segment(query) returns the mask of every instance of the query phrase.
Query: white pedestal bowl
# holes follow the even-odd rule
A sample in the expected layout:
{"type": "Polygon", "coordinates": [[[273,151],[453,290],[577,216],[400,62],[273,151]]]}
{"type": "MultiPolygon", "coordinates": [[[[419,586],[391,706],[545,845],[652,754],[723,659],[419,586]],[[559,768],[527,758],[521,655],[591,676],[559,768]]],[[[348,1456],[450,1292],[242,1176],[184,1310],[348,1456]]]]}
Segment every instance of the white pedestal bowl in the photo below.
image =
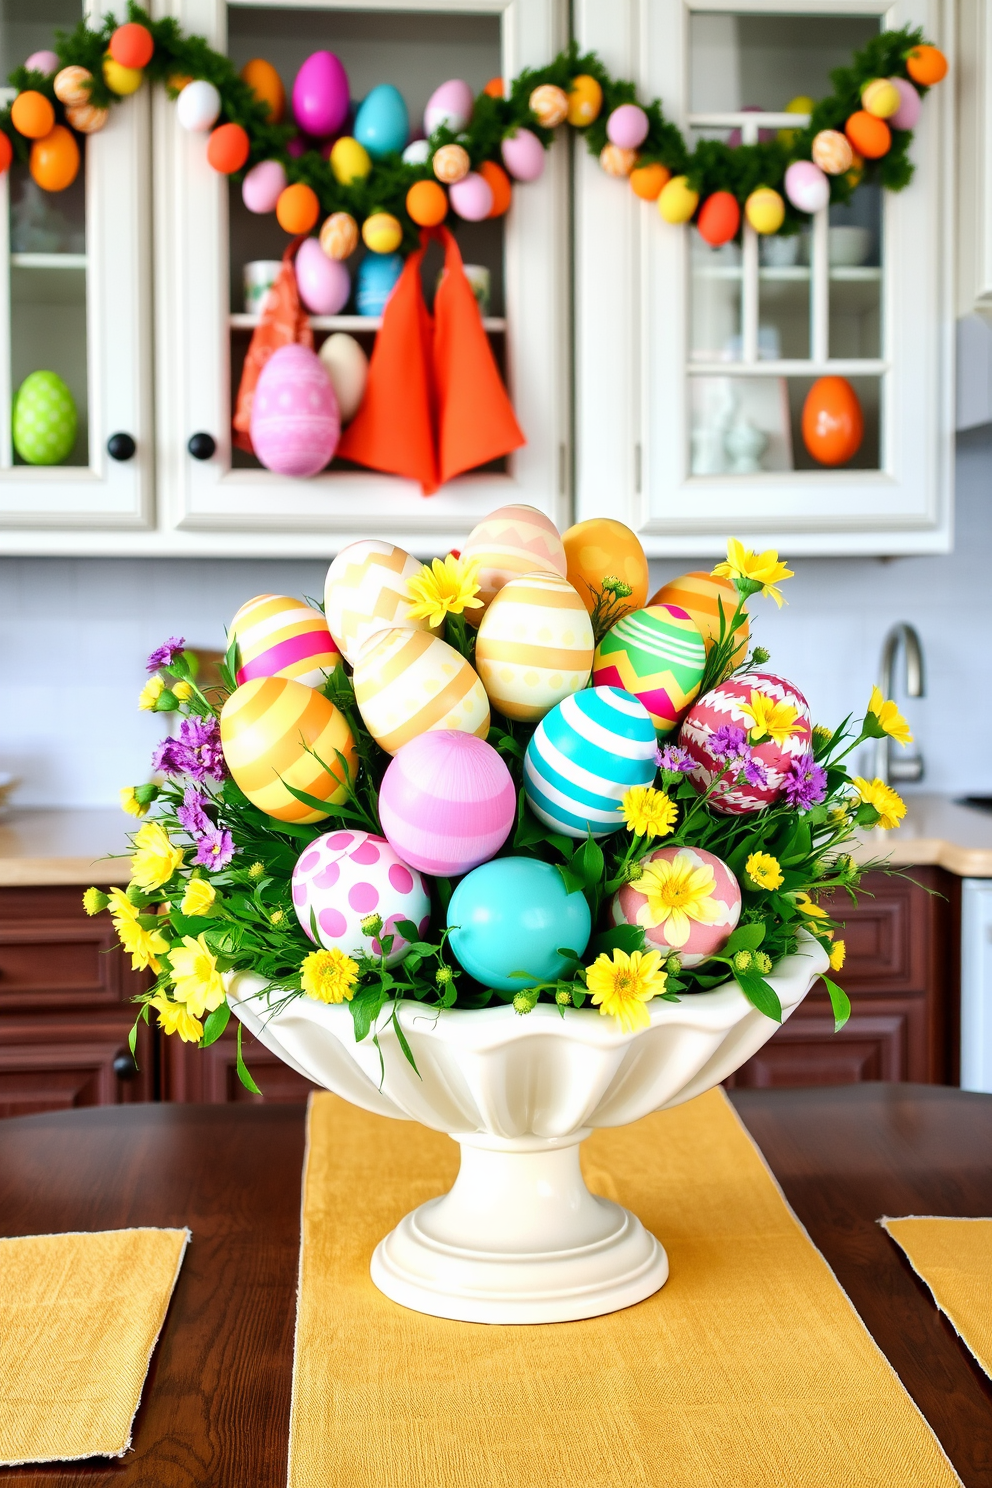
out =
{"type": "MultiPolygon", "coordinates": [[[[269,1011],[262,978],[244,972],[232,978],[229,994],[234,1012],[262,1043],[309,1080],[378,1115],[413,1120],[452,1136],[461,1147],[460,1171],[451,1192],[419,1206],[377,1245],[371,1261],[372,1278],[382,1292],[404,1306],[441,1317],[487,1323],[544,1323],[592,1317],[631,1305],[658,1291],[668,1277],[668,1261],[663,1247],[628,1210],[588,1192],[579,1168],[579,1145],[593,1128],[624,1125],[658,1109],[685,1102],[728,1077],[767,1041],[777,1025],[750,1005],[735,982],[672,1003],[656,1000],[649,1005],[650,1026],[628,1035],[589,1006],[580,1010],[540,1005],[523,1017],[506,1004],[479,1010],[436,1010],[414,1002],[401,1002],[397,1014],[417,1064],[416,1073],[403,1054],[385,1008],[377,1023],[384,1071],[371,1036],[356,1044],[350,1010],[300,997],[279,1012],[269,1011]]],[[[805,934],[799,954],[784,959],[770,978],[788,1017],[829,963],[818,942],[805,934]]]]}

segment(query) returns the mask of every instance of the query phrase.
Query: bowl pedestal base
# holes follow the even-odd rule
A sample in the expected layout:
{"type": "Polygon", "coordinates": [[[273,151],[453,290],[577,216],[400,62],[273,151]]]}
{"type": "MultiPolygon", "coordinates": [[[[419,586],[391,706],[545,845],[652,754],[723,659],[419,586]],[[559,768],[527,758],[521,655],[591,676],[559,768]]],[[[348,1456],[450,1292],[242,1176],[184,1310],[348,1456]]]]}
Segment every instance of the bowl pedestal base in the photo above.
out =
{"type": "Polygon", "coordinates": [[[384,1294],[405,1307],[435,1316],[478,1323],[527,1324],[569,1321],[602,1315],[637,1303],[657,1291],[668,1278],[668,1261],[664,1249],[629,1211],[588,1191],[580,1171],[579,1144],[590,1132],[585,1128],[559,1140],[529,1136],[507,1140],[485,1134],[455,1135],[461,1147],[460,1171],[450,1193],[427,1202],[406,1216],[376,1247],[371,1264],[372,1281],[384,1294]]]}

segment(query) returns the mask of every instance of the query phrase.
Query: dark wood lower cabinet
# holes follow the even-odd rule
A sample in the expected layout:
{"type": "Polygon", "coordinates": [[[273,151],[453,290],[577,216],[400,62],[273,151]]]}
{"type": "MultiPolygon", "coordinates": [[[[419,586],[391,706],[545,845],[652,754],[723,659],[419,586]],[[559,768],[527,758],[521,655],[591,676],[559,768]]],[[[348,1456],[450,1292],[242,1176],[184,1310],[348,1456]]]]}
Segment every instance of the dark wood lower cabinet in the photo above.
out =
{"type": "Polygon", "coordinates": [[[286,1103],[305,1102],[310,1091],[317,1088],[247,1033],[243,1033],[242,1048],[243,1059],[262,1095],[254,1095],[240,1082],[236,1067],[236,1033],[230,1029],[206,1050],[184,1044],[173,1038],[167,1039],[162,1055],[162,1099],[174,1101],[211,1103],[248,1102],[286,1103]]]}

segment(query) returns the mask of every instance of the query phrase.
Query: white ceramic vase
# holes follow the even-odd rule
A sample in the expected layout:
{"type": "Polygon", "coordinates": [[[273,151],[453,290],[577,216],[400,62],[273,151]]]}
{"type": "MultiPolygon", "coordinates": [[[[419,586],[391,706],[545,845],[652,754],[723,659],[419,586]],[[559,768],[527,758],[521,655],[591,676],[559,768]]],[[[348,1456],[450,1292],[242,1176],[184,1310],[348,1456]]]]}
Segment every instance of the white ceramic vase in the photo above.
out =
{"type": "MultiPolygon", "coordinates": [[[[470,1322],[545,1323],[593,1317],[636,1303],[661,1288],[668,1276],[665,1248],[625,1208],[588,1192],[580,1171],[579,1145],[594,1127],[622,1126],[656,1110],[689,1100],[725,1079],[764,1044],[778,1026],[752,1006],[734,982],[674,1003],[654,1000],[649,1006],[650,1027],[626,1034],[592,1008],[564,1010],[540,1004],[524,1017],[505,1004],[480,1010],[435,1010],[412,1001],[399,1004],[398,1017],[416,1062],[417,1073],[405,1058],[385,1008],[377,1023],[384,1073],[371,1036],[356,1044],[350,1010],[300,997],[279,1011],[269,1011],[262,978],[244,973],[232,979],[228,996],[237,1016],[262,1043],[305,1077],[372,1113],[415,1121],[451,1135],[461,1146],[460,1171],[451,1191],[408,1214],[376,1247],[371,1263],[372,1280],[392,1300],[423,1313],[470,1322]]],[[[788,1018],[829,962],[814,938],[804,934],[799,953],[782,961],[769,979],[788,1018]]]]}

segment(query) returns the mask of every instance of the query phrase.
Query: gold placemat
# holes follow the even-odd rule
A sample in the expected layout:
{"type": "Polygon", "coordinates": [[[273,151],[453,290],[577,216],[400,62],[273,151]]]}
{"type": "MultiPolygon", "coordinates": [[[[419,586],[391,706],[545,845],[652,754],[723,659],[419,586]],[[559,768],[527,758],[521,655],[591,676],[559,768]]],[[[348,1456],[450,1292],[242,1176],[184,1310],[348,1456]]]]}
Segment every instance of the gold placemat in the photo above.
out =
{"type": "Polygon", "coordinates": [[[985,1372],[992,1377],[992,1219],[911,1216],[903,1218],[884,1218],[880,1224],[905,1253],[913,1269],[929,1289],[937,1306],[948,1318],[957,1333],[985,1372]]]}
{"type": "Polygon", "coordinates": [[[137,1228],[112,1231],[58,1234],[0,1240],[0,1461],[3,1465],[120,1456],[130,1447],[132,1426],[152,1354],[166,1315],[190,1230],[137,1228]]]}
{"type": "Polygon", "coordinates": [[[644,1488],[939,1488],[960,1482],[936,1439],[789,1208],[721,1089],[671,1111],[657,1113],[627,1128],[596,1132],[585,1144],[585,1173],[591,1188],[632,1208],[668,1249],[672,1275],[660,1292],[634,1308],[588,1321],[536,1326],[486,1326],[434,1319],[394,1305],[374,1288],[368,1273],[373,1246],[410,1208],[450,1187],[458,1166],[456,1143],[417,1125],[371,1116],[326,1093],[310,1098],[290,1446],[289,1488],[644,1488]]]}

